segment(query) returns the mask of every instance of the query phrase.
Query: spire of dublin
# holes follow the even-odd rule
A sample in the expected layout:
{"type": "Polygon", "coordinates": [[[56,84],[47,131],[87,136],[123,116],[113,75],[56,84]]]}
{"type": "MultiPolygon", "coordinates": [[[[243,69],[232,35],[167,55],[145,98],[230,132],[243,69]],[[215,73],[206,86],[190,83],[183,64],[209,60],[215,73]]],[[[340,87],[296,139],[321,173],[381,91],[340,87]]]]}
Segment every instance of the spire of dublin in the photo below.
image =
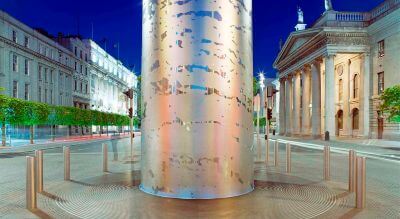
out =
{"type": "Polygon", "coordinates": [[[186,199],[208,199],[232,197],[248,193],[254,189],[253,170],[253,98],[252,4],[252,0],[143,0],[142,98],[142,129],[141,190],[147,193],[159,196],[186,199]]]}

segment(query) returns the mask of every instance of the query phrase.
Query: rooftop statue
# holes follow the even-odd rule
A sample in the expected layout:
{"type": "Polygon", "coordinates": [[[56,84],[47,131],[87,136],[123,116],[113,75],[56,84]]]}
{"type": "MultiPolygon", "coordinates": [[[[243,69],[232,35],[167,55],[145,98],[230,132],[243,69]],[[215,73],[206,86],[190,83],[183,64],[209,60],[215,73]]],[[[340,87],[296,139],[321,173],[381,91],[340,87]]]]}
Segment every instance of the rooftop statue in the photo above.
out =
{"type": "Polygon", "coordinates": [[[332,4],[331,0],[325,0],[325,11],[329,11],[333,10],[332,4]]]}
{"type": "Polygon", "coordinates": [[[299,6],[298,8],[298,24],[304,24],[304,14],[301,8],[299,6]]]}

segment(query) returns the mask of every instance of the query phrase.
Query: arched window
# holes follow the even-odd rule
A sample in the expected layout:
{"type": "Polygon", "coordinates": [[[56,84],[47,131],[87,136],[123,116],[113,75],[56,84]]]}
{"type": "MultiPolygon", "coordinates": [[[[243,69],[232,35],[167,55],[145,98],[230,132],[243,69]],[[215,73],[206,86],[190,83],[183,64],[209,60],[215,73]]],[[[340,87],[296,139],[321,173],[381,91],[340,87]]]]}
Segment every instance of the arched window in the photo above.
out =
{"type": "Polygon", "coordinates": [[[358,98],[359,90],[359,75],[357,74],[355,74],[353,80],[353,96],[354,100],[356,98],[358,98]]]}
{"type": "Polygon", "coordinates": [[[343,111],[341,110],[339,110],[337,114],[337,122],[338,128],[339,130],[343,129],[343,111]]]}
{"type": "Polygon", "coordinates": [[[338,83],[339,88],[339,92],[338,97],[339,95],[339,101],[343,101],[343,80],[341,79],[339,79],[339,85],[338,83]]]}
{"type": "Polygon", "coordinates": [[[356,108],[352,110],[352,126],[353,130],[358,130],[359,128],[359,110],[356,108]]]}

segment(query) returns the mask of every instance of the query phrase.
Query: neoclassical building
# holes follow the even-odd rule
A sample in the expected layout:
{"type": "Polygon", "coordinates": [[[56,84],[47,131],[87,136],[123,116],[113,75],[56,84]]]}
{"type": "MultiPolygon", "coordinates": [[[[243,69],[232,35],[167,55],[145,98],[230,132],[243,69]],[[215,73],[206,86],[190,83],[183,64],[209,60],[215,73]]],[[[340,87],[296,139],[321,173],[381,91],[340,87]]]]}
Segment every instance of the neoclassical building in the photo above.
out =
{"type": "Polygon", "coordinates": [[[387,122],[384,114],[379,111],[380,95],[384,89],[400,83],[400,0],[387,0],[369,12],[341,12],[333,10],[330,0],[325,0],[326,12],[309,28],[305,28],[303,13],[299,8],[299,21],[296,27],[296,31],[291,33],[275,61],[274,66],[279,71],[280,89],[279,116],[280,134],[289,136],[296,135],[312,136],[318,138],[323,136],[327,130],[331,137],[348,137],[400,139],[400,125],[387,122]]]}

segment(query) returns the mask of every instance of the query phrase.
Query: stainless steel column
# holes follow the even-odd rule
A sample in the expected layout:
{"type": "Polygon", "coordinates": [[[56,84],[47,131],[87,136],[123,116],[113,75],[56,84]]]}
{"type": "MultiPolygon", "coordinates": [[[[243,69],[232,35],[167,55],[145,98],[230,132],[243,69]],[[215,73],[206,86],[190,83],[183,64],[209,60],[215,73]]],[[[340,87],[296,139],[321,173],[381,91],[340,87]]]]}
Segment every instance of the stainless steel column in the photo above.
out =
{"type": "Polygon", "coordinates": [[[64,146],[63,148],[64,160],[64,180],[66,181],[70,180],[70,148],[68,146],[64,146]]]}
{"type": "Polygon", "coordinates": [[[324,149],[324,180],[330,180],[330,148],[329,146],[325,146],[324,149]]]}
{"type": "Polygon", "coordinates": [[[26,168],[26,208],[29,210],[33,210],[37,208],[36,186],[35,173],[35,157],[29,156],[27,156],[26,159],[27,163],[26,168]]]}
{"type": "Polygon", "coordinates": [[[43,192],[43,151],[41,150],[37,150],[35,151],[36,169],[36,180],[37,192],[39,193],[43,192]]]}
{"type": "Polygon", "coordinates": [[[103,172],[108,172],[108,148],[107,144],[103,143],[105,144],[102,144],[103,158],[103,172]]]}
{"type": "Polygon", "coordinates": [[[291,173],[291,146],[288,142],[286,145],[286,171],[287,173],[291,173]]]}
{"type": "Polygon", "coordinates": [[[356,208],[361,209],[365,208],[366,202],[366,158],[364,157],[357,157],[356,168],[356,208]]]}
{"type": "Polygon", "coordinates": [[[141,144],[142,148],[141,165],[141,182],[140,189],[144,192],[159,196],[188,199],[206,199],[232,197],[248,193],[254,189],[254,158],[257,148],[253,146],[253,71],[252,8],[252,0],[230,1],[165,1],[143,0],[143,20],[142,77],[142,111],[143,109],[141,144]]]}

